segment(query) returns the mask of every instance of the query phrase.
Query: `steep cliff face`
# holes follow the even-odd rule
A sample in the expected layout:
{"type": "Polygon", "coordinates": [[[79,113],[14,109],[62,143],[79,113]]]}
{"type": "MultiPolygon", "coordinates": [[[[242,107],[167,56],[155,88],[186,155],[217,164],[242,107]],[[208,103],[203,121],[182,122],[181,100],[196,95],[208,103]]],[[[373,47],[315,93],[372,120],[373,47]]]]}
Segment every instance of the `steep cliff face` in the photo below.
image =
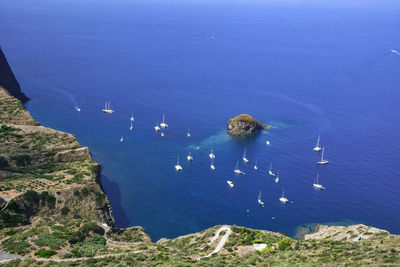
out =
{"type": "Polygon", "coordinates": [[[90,220],[113,225],[114,221],[111,206],[100,184],[100,165],[93,161],[87,147],[81,147],[73,135],[39,125],[24,108],[19,100],[14,97],[4,88],[0,86],[0,200],[1,215],[0,220],[0,228],[28,224],[40,220],[46,221],[50,220],[57,221],[71,219],[75,216],[86,220],[90,220]],[[4,199],[10,200],[6,208],[4,199]]]}
{"type": "Polygon", "coordinates": [[[6,58],[0,46],[0,86],[7,88],[8,92],[12,95],[18,99],[23,103],[27,102],[30,99],[23,93],[22,92],[20,86],[14,75],[6,58]]]}

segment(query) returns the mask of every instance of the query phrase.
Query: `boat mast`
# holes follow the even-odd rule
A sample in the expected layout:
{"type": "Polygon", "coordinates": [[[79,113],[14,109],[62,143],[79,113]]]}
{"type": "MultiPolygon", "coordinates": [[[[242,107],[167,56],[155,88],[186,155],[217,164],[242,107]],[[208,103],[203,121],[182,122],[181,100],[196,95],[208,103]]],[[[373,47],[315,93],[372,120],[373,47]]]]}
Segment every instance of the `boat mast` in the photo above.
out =
{"type": "Polygon", "coordinates": [[[318,138],[316,147],[319,147],[320,139],[320,135],[318,135],[318,138]]]}

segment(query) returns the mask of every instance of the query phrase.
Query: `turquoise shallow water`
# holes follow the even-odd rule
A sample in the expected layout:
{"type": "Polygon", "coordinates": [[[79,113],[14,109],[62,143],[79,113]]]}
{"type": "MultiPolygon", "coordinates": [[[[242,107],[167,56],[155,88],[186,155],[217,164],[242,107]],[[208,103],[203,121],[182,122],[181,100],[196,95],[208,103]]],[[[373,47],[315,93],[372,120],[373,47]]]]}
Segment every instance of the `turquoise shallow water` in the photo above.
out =
{"type": "Polygon", "coordinates": [[[285,232],[292,235],[299,224],[346,221],[363,223],[400,233],[399,135],[400,57],[388,50],[400,48],[400,5],[392,1],[318,2],[307,1],[263,2],[220,1],[214,2],[178,1],[166,3],[155,1],[41,1],[3,0],[0,4],[0,22],[1,44],[24,90],[32,100],[26,106],[40,124],[75,134],[82,145],[89,146],[95,160],[102,164],[103,184],[113,206],[118,226],[142,225],[153,239],[172,237],[201,230],[216,224],[234,224],[285,232]],[[252,138],[238,139],[225,135],[227,119],[243,112],[275,127],[252,138]],[[326,150],[327,166],[317,166],[319,155],[311,151],[319,133],[326,150]],[[169,126],[163,138],[154,132],[154,124],[160,121],[164,112],[169,126]],[[271,161],[282,176],[277,185],[266,172],[271,161]],[[240,162],[245,147],[251,163],[258,160],[259,170],[254,172],[251,165],[240,162]],[[210,172],[208,154],[212,145],[216,153],[215,172],[210,172]],[[311,187],[317,173],[327,190],[317,191],[311,187]],[[116,112],[110,116],[100,111],[108,99],[116,112]],[[234,176],[233,169],[238,160],[246,175],[234,176]],[[290,204],[284,206],[278,200],[283,187],[290,204]],[[178,153],[181,157],[183,172],[177,173],[174,166],[178,153]],[[263,192],[264,209],[256,203],[259,190],[263,192]],[[129,132],[129,118],[135,112],[134,130],[129,132]],[[191,164],[184,159],[190,150],[195,159],[191,164]],[[226,183],[229,178],[236,186],[230,189],[226,183]],[[191,138],[185,137],[188,126],[192,134],[191,138]],[[80,113],[74,110],[75,104],[83,109],[80,113]],[[271,147],[264,145],[270,139],[271,147]]]}

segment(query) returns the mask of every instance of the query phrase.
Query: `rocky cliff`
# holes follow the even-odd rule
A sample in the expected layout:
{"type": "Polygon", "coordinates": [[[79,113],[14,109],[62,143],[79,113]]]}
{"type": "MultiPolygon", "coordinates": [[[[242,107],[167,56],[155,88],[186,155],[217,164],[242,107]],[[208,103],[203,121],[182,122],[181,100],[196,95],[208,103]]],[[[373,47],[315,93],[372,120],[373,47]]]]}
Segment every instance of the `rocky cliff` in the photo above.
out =
{"type": "Polygon", "coordinates": [[[6,58],[0,46],[0,86],[7,89],[9,93],[18,99],[23,103],[24,103],[30,99],[22,92],[19,84],[15,77],[13,72],[10,67],[6,58]]]}

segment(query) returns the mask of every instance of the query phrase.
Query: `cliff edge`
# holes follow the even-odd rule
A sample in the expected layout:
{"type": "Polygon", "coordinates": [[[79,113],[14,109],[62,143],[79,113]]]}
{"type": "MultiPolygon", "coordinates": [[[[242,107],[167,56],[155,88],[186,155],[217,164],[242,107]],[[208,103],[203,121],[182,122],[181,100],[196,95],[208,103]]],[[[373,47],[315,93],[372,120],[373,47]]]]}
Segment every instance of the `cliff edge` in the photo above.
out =
{"type": "Polygon", "coordinates": [[[9,93],[18,99],[23,103],[27,102],[29,99],[21,90],[20,86],[14,75],[13,71],[12,71],[5,55],[0,46],[0,86],[7,89],[9,93]]]}

